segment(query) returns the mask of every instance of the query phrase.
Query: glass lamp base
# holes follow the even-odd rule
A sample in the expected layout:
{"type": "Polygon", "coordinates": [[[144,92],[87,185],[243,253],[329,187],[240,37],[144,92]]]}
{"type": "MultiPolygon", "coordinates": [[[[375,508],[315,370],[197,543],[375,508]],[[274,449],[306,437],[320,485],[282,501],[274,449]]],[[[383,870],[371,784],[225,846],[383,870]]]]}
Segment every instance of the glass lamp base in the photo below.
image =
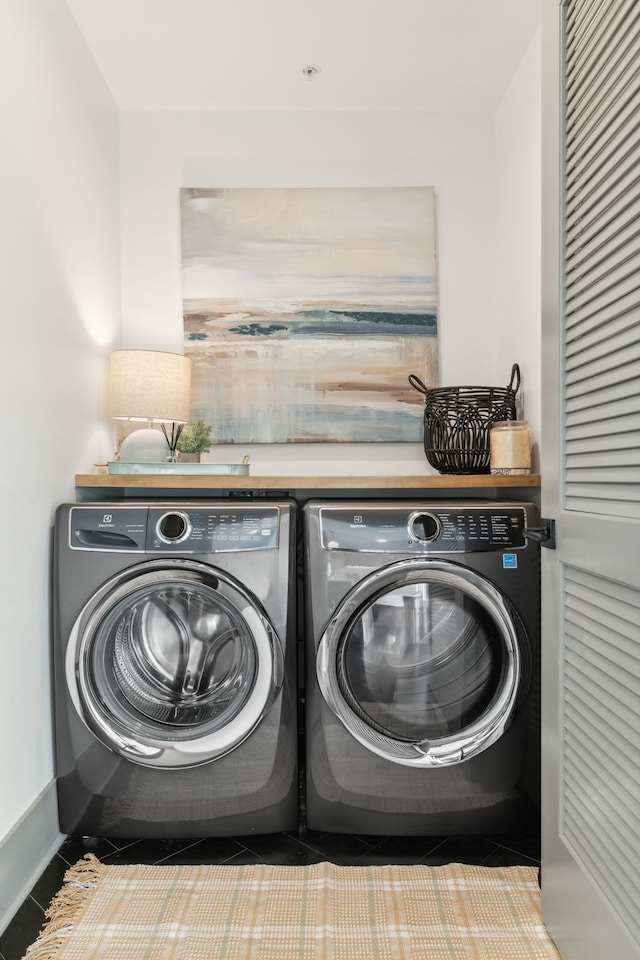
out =
{"type": "Polygon", "coordinates": [[[152,428],[147,428],[135,431],[127,436],[121,444],[119,457],[122,462],[161,462],[166,460],[170,452],[169,446],[163,432],[152,428]]]}

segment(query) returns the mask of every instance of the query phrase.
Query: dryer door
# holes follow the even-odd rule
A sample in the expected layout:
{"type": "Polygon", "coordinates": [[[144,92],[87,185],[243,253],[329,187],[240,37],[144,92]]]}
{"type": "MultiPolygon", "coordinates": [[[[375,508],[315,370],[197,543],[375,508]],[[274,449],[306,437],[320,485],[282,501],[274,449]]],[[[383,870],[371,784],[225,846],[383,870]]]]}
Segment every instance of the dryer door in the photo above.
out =
{"type": "Polygon", "coordinates": [[[105,584],[85,607],[73,626],[66,656],[67,685],[76,709],[93,734],[114,752],[143,765],[175,768],[198,765],[225,755],[241,743],[259,723],[283,682],[283,660],[281,644],[258,600],[233,577],[207,565],[183,559],[153,561],[137,565],[105,584]]]}
{"type": "Polygon", "coordinates": [[[527,690],[530,679],[530,651],[523,629],[503,596],[488,580],[471,570],[448,561],[422,558],[395,562],[366,577],[347,594],[333,616],[318,646],[316,669],[319,686],[329,707],[358,741],[374,753],[398,764],[424,767],[458,763],[485,750],[504,733],[527,690]]]}

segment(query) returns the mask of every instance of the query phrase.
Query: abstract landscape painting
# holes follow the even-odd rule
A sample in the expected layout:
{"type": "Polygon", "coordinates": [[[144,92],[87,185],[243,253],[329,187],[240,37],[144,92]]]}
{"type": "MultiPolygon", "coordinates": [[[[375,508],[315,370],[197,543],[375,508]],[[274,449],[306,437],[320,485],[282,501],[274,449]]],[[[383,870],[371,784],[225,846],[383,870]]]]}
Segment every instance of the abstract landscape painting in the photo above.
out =
{"type": "Polygon", "coordinates": [[[228,443],[419,441],[422,436],[423,397],[406,382],[412,372],[431,385],[436,385],[438,368],[434,189],[430,187],[397,188],[188,188],[181,191],[182,271],[185,353],[192,358],[192,415],[212,424],[215,442],[228,443]]]}

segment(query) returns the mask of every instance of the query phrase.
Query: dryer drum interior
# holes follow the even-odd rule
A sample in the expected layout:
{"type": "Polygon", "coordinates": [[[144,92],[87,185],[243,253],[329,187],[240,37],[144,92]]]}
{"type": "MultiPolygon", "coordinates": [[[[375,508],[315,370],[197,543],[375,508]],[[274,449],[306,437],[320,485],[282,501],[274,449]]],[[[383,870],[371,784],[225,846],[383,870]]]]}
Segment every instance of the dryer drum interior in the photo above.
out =
{"type": "Polygon", "coordinates": [[[455,588],[424,582],[395,589],[369,604],[340,644],[337,663],[338,679],[343,694],[354,710],[382,734],[408,741],[446,737],[462,730],[485,712],[502,682],[504,667],[501,645],[493,623],[483,608],[455,588]]]}
{"type": "Polygon", "coordinates": [[[407,560],[385,566],[356,586],[345,597],[322,638],[318,652],[318,682],[331,709],[357,740],[377,754],[399,763],[424,766],[457,763],[485,750],[503,734],[528,687],[530,665],[517,631],[515,619],[501,594],[483,577],[447,561],[407,560]]]}

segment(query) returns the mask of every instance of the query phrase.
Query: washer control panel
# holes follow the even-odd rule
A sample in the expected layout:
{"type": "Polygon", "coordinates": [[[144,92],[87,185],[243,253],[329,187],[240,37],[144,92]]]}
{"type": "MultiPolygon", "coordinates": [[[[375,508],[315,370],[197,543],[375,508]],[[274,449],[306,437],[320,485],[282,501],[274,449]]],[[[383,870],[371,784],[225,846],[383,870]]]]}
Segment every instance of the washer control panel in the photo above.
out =
{"type": "Polygon", "coordinates": [[[272,549],[278,546],[278,529],[279,511],[277,507],[251,507],[235,505],[184,509],[178,507],[169,509],[150,507],[147,534],[147,552],[163,551],[214,553],[244,550],[272,549]]]}
{"type": "Polygon", "coordinates": [[[69,516],[69,546],[77,550],[191,554],[262,550],[278,548],[280,508],[274,507],[227,504],[201,507],[176,505],[140,506],[80,506],[71,508],[69,516]]]}
{"type": "Polygon", "coordinates": [[[519,507],[440,507],[435,504],[422,507],[367,507],[364,503],[361,508],[357,506],[321,508],[320,515],[322,546],[328,550],[346,550],[360,552],[373,552],[410,554],[471,552],[522,548],[526,545],[525,530],[526,525],[525,510],[519,507]]]}

